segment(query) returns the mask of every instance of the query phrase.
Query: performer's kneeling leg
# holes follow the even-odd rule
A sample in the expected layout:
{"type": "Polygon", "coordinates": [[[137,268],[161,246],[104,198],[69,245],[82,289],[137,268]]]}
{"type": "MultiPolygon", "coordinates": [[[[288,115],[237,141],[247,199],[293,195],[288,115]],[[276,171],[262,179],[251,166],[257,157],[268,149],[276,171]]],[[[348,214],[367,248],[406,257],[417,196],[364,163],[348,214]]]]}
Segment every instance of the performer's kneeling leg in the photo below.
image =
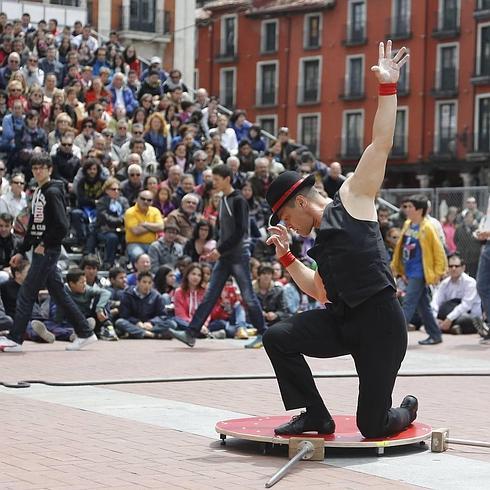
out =
{"type": "Polygon", "coordinates": [[[306,407],[308,412],[320,417],[331,417],[315,385],[310,368],[306,362],[303,355],[322,358],[339,356],[348,353],[336,329],[336,321],[333,315],[327,310],[313,310],[295,315],[268,328],[263,336],[263,345],[270,359],[276,374],[281,394],[286,410],[306,407]]]}

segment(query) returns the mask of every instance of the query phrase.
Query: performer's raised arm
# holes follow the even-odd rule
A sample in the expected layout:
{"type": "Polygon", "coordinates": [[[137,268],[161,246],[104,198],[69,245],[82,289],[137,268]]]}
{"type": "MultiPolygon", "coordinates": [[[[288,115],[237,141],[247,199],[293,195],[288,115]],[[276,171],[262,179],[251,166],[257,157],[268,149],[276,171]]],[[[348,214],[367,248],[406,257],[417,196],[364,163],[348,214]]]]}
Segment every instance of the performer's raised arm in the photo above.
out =
{"type": "Polygon", "coordinates": [[[380,83],[379,90],[378,106],[373,125],[372,143],[365,149],[353,175],[346,183],[350,193],[360,196],[368,196],[374,198],[384,179],[387,159],[392,146],[395,127],[397,103],[396,90],[396,84],[399,78],[400,69],[407,60],[409,56],[405,47],[401,48],[393,58],[392,56],[392,42],[388,41],[385,49],[383,41],[379,45],[379,55],[378,64],[371,68],[380,83]]]}

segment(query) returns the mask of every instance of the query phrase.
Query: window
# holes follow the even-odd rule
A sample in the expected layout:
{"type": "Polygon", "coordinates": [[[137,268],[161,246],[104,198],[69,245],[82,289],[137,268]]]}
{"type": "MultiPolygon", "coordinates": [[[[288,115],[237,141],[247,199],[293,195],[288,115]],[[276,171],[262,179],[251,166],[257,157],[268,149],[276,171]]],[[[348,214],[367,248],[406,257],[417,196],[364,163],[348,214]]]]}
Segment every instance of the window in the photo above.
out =
{"type": "Polygon", "coordinates": [[[320,99],[320,88],[321,66],[321,57],[316,57],[314,58],[304,58],[300,59],[300,82],[298,94],[298,103],[317,103],[320,99]]]}
{"type": "Polygon", "coordinates": [[[393,9],[392,7],[393,14],[391,20],[391,32],[393,36],[397,38],[408,37],[410,33],[410,28],[411,0],[393,0],[393,9]]]}
{"type": "MultiPolygon", "coordinates": [[[[410,89],[409,84],[410,62],[410,57],[409,60],[405,63],[400,71],[399,77],[397,85],[397,91],[399,96],[407,95],[410,89]]],[[[394,50],[394,54],[396,54],[397,50],[394,50]]],[[[409,52],[409,50],[406,51],[409,52]]]]}
{"type": "Polygon", "coordinates": [[[165,10],[164,13],[164,34],[171,34],[171,11],[167,10],[165,10]]]}
{"type": "Polygon", "coordinates": [[[236,68],[225,68],[220,70],[220,100],[223,105],[228,108],[232,108],[235,106],[236,86],[236,68]]]}
{"type": "Polygon", "coordinates": [[[277,134],[277,115],[261,115],[263,116],[258,116],[256,119],[262,130],[274,136],[277,134]]]}
{"type": "Polygon", "coordinates": [[[129,29],[134,31],[155,32],[155,16],[156,18],[155,0],[130,0],[130,10],[129,29]]]}
{"type": "Polygon", "coordinates": [[[226,57],[234,57],[236,54],[236,45],[237,41],[236,24],[236,16],[223,16],[221,19],[221,56],[226,57]]]}
{"type": "Polygon", "coordinates": [[[396,117],[396,121],[393,145],[391,153],[392,156],[406,156],[408,146],[407,142],[408,138],[408,120],[407,115],[409,110],[406,108],[399,107],[397,111],[396,117]]]}
{"type": "Polygon", "coordinates": [[[490,0],[477,0],[477,9],[480,10],[490,10],[490,0]]]}
{"type": "Polygon", "coordinates": [[[490,153],[490,94],[485,94],[477,96],[475,106],[476,110],[475,117],[475,151],[485,153],[490,153]]]}
{"type": "Polygon", "coordinates": [[[304,31],[304,49],[313,49],[321,47],[321,40],[322,18],[320,14],[310,14],[305,16],[304,31]]]}
{"type": "Polygon", "coordinates": [[[347,70],[346,76],[345,97],[359,97],[363,95],[364,91],[363,83],[364,77],[364,56],[347,56],[346,70],[347,70]]]}
{"type": "Polygon", "coordinates": [[[261,53],[272,53],[277,51],[278,20],[268,20],[262,22],[261,48],[261,53]]]}
{"type": "Polygon", "coordinates": [[[435,154],[454,154],[456,149],[457,121],[457,106],[455,101],[446,101],[436,103],[436,117],[435,140],[435,154]]]}
{"type": "Polygon", "coordinates": [[[490,76],[490,24],[482,24],[478,26],[477,45],[476,71],[477,76],[490,76]]]}
{"type": "Polygon", "coordinates": [[[438,46],[437,70],[436,77],[436,88],[441,91],[453,91],[457,89],[458,85],[458,66],[459,48],[458,44],[442,44],[438,46]]]}
{"type": "Polygon", "coordinates": [[[342,147],[341,152],[344,157],[356,158],[360,156],[363,148],[363,127],[364,113],[362,109],[357,111],[345,111],[344,113],[342,147]]]}
{"type": "Polygon", "coordinates": [[[348,13],[347,36],[347,43],[362,43],[366,41],[365,30],[366,32],[366,6],[364,0],[350,0],[348,6],[349,10],[348,13]]]}
{"type": "Polygon", "coordinates": [[[439,31],[444,31],[457,32],[459,29],[459,0],[439,0],[438,28],[439,31]]]}
{"type": "Polygon", "coordinates": [[[314,155],[318,155],[319,146],[320,114],[308,114],[306,115],[299,115],[298,125],[299,129],[299,137],[300,143],[308,147],[308,148],[314,155]]]}
{"type": "Polygon", "coordinates": [[[257,86],[256,103],[258,106],[277,105],[278,71],[278,61],[272,62],[261,62],[257,63],[257,75],[256,88],[257,86]]]}

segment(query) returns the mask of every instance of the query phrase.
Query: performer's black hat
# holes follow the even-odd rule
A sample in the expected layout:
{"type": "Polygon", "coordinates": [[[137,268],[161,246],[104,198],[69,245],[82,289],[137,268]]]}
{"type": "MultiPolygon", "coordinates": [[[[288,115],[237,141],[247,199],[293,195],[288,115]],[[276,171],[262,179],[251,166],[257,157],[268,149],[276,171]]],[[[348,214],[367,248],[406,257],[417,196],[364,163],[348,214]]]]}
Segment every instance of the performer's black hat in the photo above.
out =
{"type": "Polygon", "coordinates": [[[289,199],[293,198],[302,188],[311,187],[315,184],[315,175],[309,175],[303,178],[300,174],[294,171],[287,171],[280,174],[271,184],[266,195],[266,199],[273,212],[269,220],[269,224],[275,226],[280,220],[277,213],[289,199]]]}

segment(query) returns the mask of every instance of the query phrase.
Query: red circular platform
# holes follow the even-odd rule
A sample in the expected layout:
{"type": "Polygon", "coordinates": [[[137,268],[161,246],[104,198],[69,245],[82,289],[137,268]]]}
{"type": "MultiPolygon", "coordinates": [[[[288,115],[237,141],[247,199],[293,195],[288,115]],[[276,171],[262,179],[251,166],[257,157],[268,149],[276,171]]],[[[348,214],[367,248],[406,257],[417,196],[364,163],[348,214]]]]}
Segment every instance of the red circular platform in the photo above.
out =
{"type": "Polygon", "coordinates": [[[282,436],[274,434],[274,428],[291,420],[291,416],[268,416],[226,420],[218,422],[215,428],[217,433],[241,439],[278,444],[289,444],[290,437],[303,437],[324,438],[326,447],[386,447],[412,444],[426,440],[431,436],[432,428],[425,424],[416,422],[404,431],[389,437],[377,439],[370,439],[364,438],[357,428],[355,416],[339,415],[333,417],[336,425],[336,430],[335,434],[324,435],[311,432],[298,435],[282,436]]]}

